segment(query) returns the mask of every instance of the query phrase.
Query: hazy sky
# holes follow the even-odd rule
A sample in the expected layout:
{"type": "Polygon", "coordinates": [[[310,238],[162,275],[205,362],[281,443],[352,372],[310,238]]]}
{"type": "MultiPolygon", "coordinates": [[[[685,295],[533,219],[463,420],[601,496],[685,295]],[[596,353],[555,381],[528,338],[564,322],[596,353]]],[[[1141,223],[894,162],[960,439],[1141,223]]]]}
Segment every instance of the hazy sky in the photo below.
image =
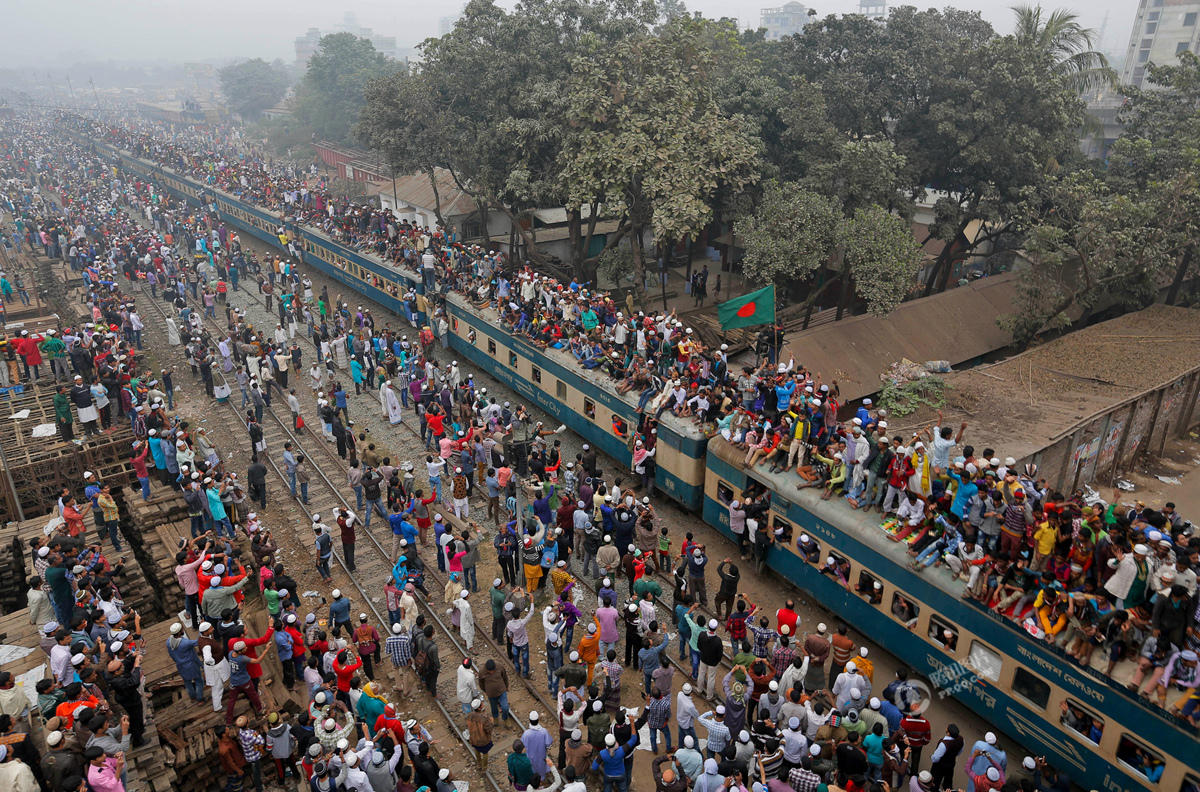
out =
{"type": "MultiPolygon", "coordinates": [[[[397,37],[399,45],[411,45],[437,32],[438,19],[456,12],[463,4],[458,0],[365,0],[333,4],[314,0],[28,0],[4,0],[5,11],[0,29],[0,68],[65,65],[82,60],[193,60],[247,56],[294,59],[292,40],[311,26],[332,30],[349,10],[356,15],[358,23],[397,37]]],[[[1085,24],[1099,30],[1109,16],[1102,49],[1123,52],[1138,0],[1061,0],[1061,5],[1076,8],[1085,24]]],[[[685,0],[687,7],[710,16],[737,16],[743,26],[757,26],[761,6],[785,4],[786,0],[685,0]]],[[[958,0],[935,3],[909,1],[919,7],[952,5],[981,12],[1001,33],[1009,30],[1012,0],[958,0]]],[[[857,0],[800,0],[823,15],[857,10],[857,0]]],[[[1053,0],[1044,3],[1048,9],[1059,6],[1053,0]]],[[[515,5],[515,0],[501,0],[507,6],[515,5]]]]}

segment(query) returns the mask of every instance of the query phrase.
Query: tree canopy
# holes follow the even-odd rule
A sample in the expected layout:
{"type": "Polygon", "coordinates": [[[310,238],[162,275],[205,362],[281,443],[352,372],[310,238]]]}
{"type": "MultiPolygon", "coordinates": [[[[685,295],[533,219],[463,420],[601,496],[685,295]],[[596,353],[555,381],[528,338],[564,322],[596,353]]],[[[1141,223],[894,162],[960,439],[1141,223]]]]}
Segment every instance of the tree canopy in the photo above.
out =
{"type": "MultiPolygon", "coordinates": [[[[506,216],[523,242],[523,255],[541,265],[551,264],[537,248],[536,208],[566,207],[570,255],[562,269],[592,280],[600,262],[628,261],[636,273],[679,241],[733,232],[751,278],[793,288],[811,301],[838,291],[839,316],[845,310],[888,311],[909,294],[946,289],[960,262],[1000,239],[1012,250],[1027,242],[1028,281],[1044,287],[1021,319],[1033,335],[1083,304],[1067,275],[1085,274],[1101,286],[1114,280],[1096,258],[1115,246],[1075,237],[1079,228],[1113,214],[1107,235],[1154,228],[1141,254],[1111,265],[1156,270],[1133,302],[1145,298],[1155,277],[1186,274],[1191,258],[1189,210],[1196,172],[1200,65],[1186,54],[1177,66],[1149,68],[1161,91],[1129,93],[1129,133],[1102,174],[1079,156],[1078,135],[1085,118],[1081,90],[1110,84],[1114,75],[1073,13],[1017,7],[1015,32],[1002,36],[974,12],[894,7],[883,23],[852,14],[815,19],[802,33],[777,42],[739,29],[735,21],[704,19],[671,0],[521,0],[510,12],[493,0],[470,0],[452,31],[422,43],[420,65],[410,73],[382,70],[364,87],[362,112],[338,110],[338,118],[400,171],[434,174],[443,168],[487,212],[506,216]],[[917,234],[911,221],[917,203],[933,208],[927,231],[917,234]],[[1077,207],[1054,216],[1054,201],[1077,207]],[[1087,273],[1076,263],[1087,255],[1087,273]]],[[[367,66],[333,69],[335,47],[324,42],[299,90],[301,106],[325,84],[350,108],[360,97],[327,74],[365,74],[367,66]]]]}
{"type": "Polygon", "coordinates": [[[334,33],[322,37],[317,50],[310,59],[304,76],[297,88],[295,115],[320,137],[348,143],[351,131],[366,103],[364,88],[371,80],[398,75],[404,66],[376,50],[370,41],[349,33],[334,33]]]}
{"type": "Polygon", "coordinates": [[[222,68],[219,72],[221,88],[231,109],[246,120],[253,120],[261,116],[262,112],[278,104],[284,98],[289,82],[286,72],[260,58],[256,58],[222,68]]]}

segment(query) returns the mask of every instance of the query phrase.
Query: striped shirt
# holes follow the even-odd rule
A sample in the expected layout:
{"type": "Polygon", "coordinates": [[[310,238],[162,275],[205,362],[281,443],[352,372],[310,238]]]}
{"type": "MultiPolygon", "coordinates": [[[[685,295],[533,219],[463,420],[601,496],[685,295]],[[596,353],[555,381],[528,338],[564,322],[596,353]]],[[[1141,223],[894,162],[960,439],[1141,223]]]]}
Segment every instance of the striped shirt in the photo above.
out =
{"type": "Polygon", "coordinates": [[[399,634],[394,634],[388,637],[385,643],[385,649],[388,655],[391,659],[395,667],[407,666],[412,662],[411,640],[410,635],[407,632],[399,634]]]}
{"type": "Polygon", "coordinates": [[[264,749],[265,742],[263,736],[255,730],[247,728],[239,729],[238,737],[242,750],[244,756],[247,762],[253,762],[262,758],[264,754],[264,749]]]}

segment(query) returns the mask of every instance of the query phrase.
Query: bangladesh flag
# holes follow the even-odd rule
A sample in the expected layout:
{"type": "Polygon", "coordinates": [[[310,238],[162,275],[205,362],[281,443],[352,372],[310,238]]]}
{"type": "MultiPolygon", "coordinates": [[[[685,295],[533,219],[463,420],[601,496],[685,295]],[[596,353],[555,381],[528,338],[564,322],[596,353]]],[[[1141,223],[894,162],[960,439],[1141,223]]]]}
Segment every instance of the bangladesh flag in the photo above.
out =
{"type": "Polygon", "coordinates": [[[774,284],[738,298],[717,305],[719,321],[724,330],[770,323],[775,322],[775,289],[774,284]]]}

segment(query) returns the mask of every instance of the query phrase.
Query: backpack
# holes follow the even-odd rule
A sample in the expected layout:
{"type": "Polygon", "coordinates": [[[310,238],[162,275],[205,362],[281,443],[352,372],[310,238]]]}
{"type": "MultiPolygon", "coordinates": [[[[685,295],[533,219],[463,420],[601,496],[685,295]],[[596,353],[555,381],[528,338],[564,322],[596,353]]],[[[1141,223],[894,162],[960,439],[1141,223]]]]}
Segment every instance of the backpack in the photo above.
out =
{"type": "Polygon", "coordinates": [[[413,661],[413,665],[418,674],[424,675],[429,670],[430,660],[429,656],[426,650],[426,643],[422,641],[414,654],[413,661]]]}

